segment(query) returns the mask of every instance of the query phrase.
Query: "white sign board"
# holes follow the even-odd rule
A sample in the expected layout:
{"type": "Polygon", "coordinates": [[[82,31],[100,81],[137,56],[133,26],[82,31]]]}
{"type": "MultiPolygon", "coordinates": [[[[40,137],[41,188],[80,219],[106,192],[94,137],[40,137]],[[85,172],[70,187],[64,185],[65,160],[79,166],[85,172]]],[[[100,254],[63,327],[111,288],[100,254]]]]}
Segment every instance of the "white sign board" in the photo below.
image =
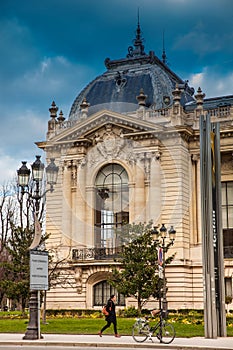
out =
{"type": "Polygon", "coordinates": [[[47,251],[43,251],[31,250],[30,253],[30,289],[33,290],[48,290],[48,253],[47,251]]]}
{"type": "Polygon", "coordinates": [[[159,265],[158,268],[158,274],[160,279],[163,279],[163,267],[159,265]]]}

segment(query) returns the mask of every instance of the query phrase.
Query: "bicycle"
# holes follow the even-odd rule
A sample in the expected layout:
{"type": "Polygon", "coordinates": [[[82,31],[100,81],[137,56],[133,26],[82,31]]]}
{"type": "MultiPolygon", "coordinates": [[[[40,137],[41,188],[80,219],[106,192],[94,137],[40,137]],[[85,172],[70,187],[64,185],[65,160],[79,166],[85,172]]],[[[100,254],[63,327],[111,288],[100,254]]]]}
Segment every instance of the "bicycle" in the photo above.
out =
{"type": "Polygon", "coordinates": [[[135,341],[140,343],[144,342],[148,337],[153,343],[153,337],[156,337],[160,342],[161,343],[167,344],[171,343],[174,339],[176,334],[173,325],[166,321],[165,317],[164,319],[163,311],[159,311],[159,320],[155,325],[151,326],[149,324],[149,318],[148,316],[144,318],[137,318],[135,323],[132,328],[132,336],[135,341]]]}

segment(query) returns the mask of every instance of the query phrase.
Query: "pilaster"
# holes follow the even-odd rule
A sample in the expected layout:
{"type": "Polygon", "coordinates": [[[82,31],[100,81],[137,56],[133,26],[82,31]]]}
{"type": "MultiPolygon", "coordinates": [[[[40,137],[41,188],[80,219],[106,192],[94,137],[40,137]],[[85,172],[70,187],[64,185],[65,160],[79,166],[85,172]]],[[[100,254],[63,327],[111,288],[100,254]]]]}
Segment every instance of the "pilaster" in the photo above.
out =
{"type": "Polygon", "coordinates": [[[62,235],[62,243],[64,247],[70,247],[71,245],[72,233],[72,206],[71,185],[71,162],[66,160],[63,162],[62,173],[63,171],[62,194],[62,216],[61,229],[63,234],[62,235]]]}

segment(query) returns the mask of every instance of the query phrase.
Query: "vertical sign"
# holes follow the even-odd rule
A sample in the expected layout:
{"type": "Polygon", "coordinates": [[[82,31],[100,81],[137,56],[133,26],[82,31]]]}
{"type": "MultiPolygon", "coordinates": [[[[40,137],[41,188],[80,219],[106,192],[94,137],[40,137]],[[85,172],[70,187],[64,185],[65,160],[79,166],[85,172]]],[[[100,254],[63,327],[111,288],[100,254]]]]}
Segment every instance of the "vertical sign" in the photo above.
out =
{"type": "Polygon", "coordinates": [[[211,156],[211,166],[212,188],[212,214],[213,234],[213,238],[214,260],[214,270],[215,286],[215,290],[216,308],[218,311],[220,302],[219,297],[219,284],[218,282],[219,278],[218,259],[219,261],[218,252],[218,236],[217,229],[218,225],[217,218],[217,213],[216,190],[216,156],[215,147],[216,141],[214,125],[213,123],[211,126],[210,136],[211,156]]]}

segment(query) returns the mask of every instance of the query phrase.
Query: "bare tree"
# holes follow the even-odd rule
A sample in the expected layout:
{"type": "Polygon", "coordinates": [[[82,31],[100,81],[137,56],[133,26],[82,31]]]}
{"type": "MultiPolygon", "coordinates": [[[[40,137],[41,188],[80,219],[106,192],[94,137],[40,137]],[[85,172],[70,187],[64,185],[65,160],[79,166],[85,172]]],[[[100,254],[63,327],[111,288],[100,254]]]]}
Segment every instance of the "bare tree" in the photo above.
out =
{"type": "MultiPolygon", "coordinates": [[[[33,240],[35,229],[34,214],[38,207],[38,202],[37,207],[33,195],[33,182],[29,184],[28,188],[23,193],[13,181],[11,185],[0,187],[0,227],[1,231],[0,242],[0,300],[5,296],[18,304],[22,310],[26,307],[29,299],[29,282],[30,278],[29,259],[29,248],[33,240]]],[[[48,248],[49,258],[49,287],[53,288],[58,285],[64,287],[75,286],[70,279],[69,273],[70,269],[67,265],[67,260],[69,257],[71,248],[68,249],[67,256],[61,258],[59,252],[61,249],[61,245],[57,245],[56,247],[48,248]]],[[[37,210],[37,216],[42,228],[42,233],[39,250],[46,248],[46,242],[49,236],[45,230],[45,196],[41,196],[39,201],[39,211],[37,210]]],[[[44,292],[44,322],[46,318],[46,292],[44,292]]],[[[45,193],[44,189],[42,184],[42,193],[45,193]]]]}
{"type": "MultiPolygon", "coordinates": [[[[35,209],[35,204],[32,196],[33,188],[31,183],[26,192],[22,193],[17,185],[12,180],[12,183],[0,187],[0,251],[1,255],[0,262],[0,273],[1,277],[0,284],[0,302],[4,296],[18,304],[22,310],[24,310],[29,300],[29,282],[30,278],[29,259],[29,248],[32,242],[34,235],[34,218],[33,214],[35,209]]],[[[45,201],[43,197],[40,207],[39,217],[43,220],[44,216],[44,205],[45,201]]],[[[44,232],[41,239],[42,244],[49,236],[44,232]]]]}
{"type": "Polygon", "coordinates": [[[16,207],[17,207],[15,198],[14,193],[14,188],[13,186],[9,184],[5,184],[5,185],[0,186],[0,244],[1,242],[0,248],[1,250],[5,248],[7,241],[8,238],[11,233],[12,225],[12,223],[14,220],[16,212],[16,207]]]}
{"type": "MultiPolygon", "coordinates": [[[[72,287],[73,289],[76,285],[76,283],[71,281],[69,277],[70,268],[67,266],[67,262],[70,255],[71,249],[71,245],[68,249],[68,251],[65,257],[60,258],[60,254],[59,253],[62,247],[62,245],[61,244],[56,246],[49,249],[48,248],[49,256],[49,273],[48,277],[49,281],[49,289],[54,288],[59,286],[63,288],[72,287]]],[[[47,291],[44,291],[43,300],[44,307],[43,308],[42,322],[45,324],[46,322],[47,297],[47,291]]]]}
{"type": "Polygon", "coordinates": [[[6,290],[4,281],[5,281],[7,277],[6,273],[5,264],[9,262],[10,258],[9,254],[7,250],[8,239],[11,235],[12,229],[12,223],[14,220],[16,209],[16,203],[13,195],[14,191],[13,185],[9,184],[5,184],[0,187],[0,306],[2,306],[3,299],[6,295],[5,290],[6,290]]]}

